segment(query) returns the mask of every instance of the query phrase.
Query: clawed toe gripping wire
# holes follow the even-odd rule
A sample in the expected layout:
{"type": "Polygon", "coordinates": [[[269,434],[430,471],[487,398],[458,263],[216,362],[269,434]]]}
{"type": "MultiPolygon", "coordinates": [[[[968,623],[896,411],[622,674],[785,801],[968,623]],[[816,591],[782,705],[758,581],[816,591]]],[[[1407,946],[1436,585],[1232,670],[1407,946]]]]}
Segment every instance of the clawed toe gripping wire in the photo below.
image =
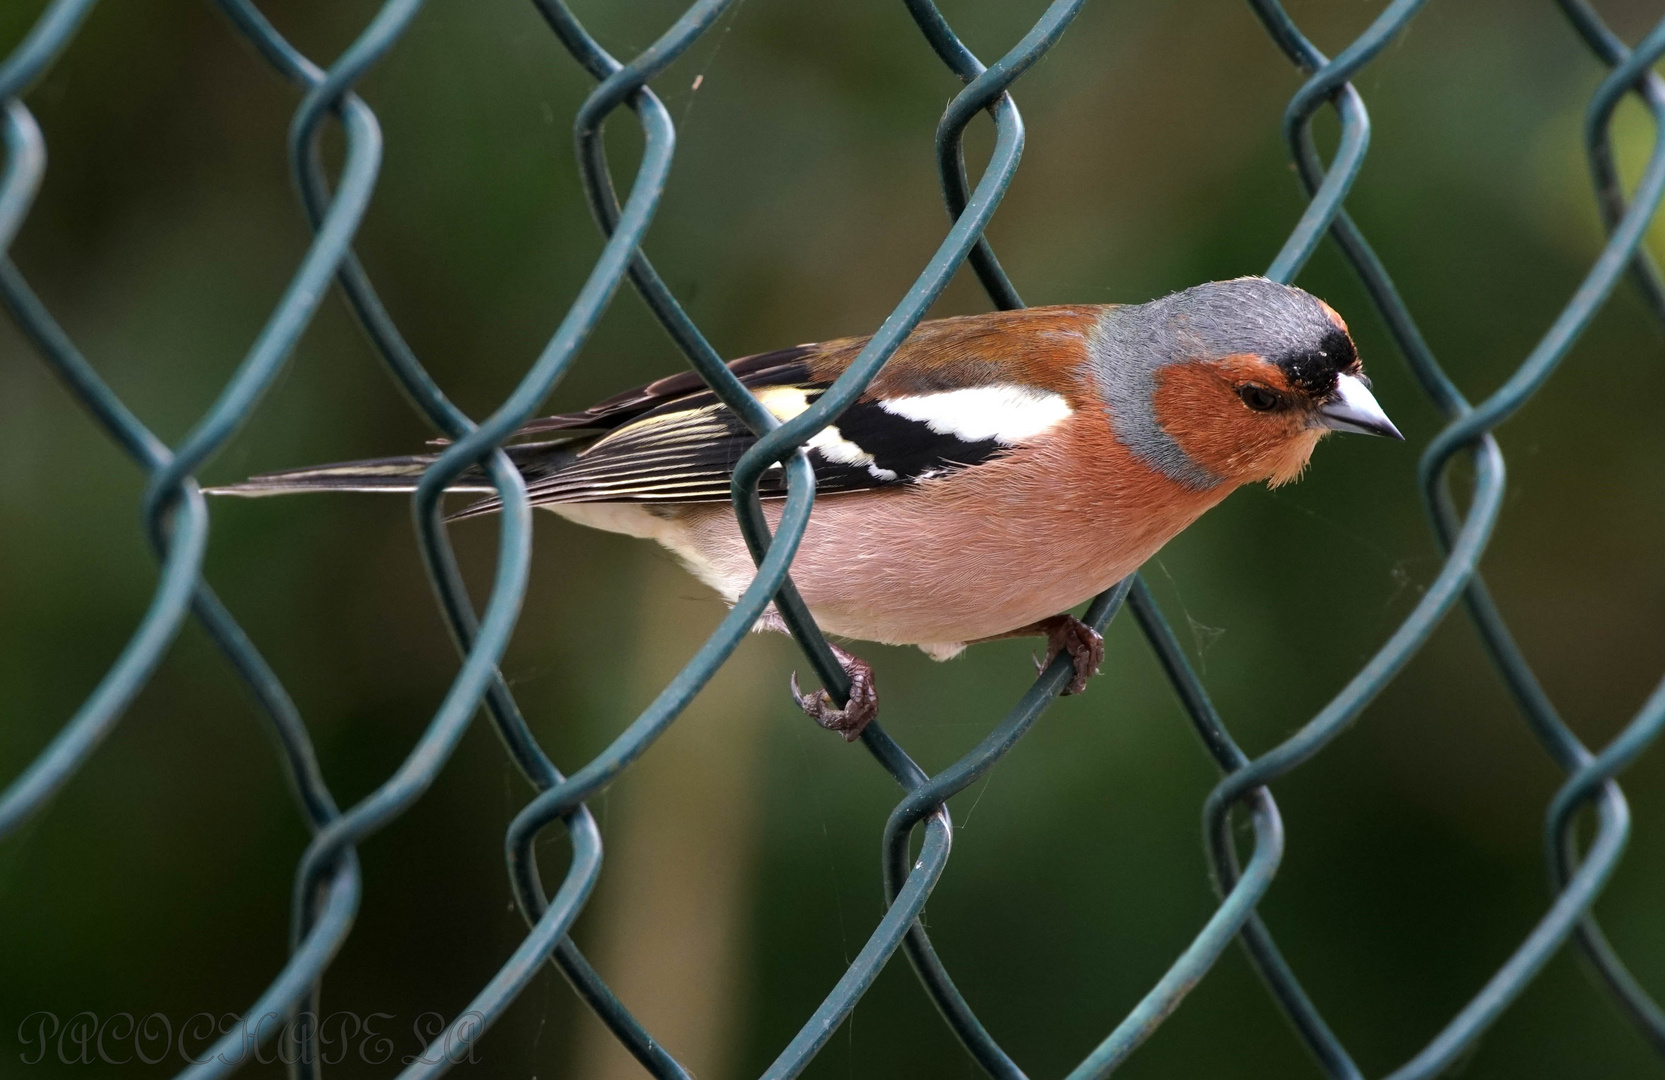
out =
{"type": "MultiPolygon", "coordinates": [[[[929,0],[903,0],[934,52],[963,84],[936,130],[936,152],[951,225],[934,257],[848,370],[809,410],[782,424],[740,386],[641,251],[673,157],[675,126],[648,84],[718,21],[733,0],[698,0],[649,48],[625,64],[608,55],[560,0],[532,0],[568,52],[597,82],[574,122],[582,183],[607,244],[557,329],[505,402],[478,424],[450,403],[398,331],[351,248],[379,170],[381,139],[376,117],[352,87],[399,40],[422,0],[388,0],[333,65],[321,69],[282,38],[249,0],[217,0],[237,30],[304,95],[289,132],[289,154],[314,239],[278,304],[213,404],[177,448],[164,445],[108,388],[5,255],[45,175],[45,140],[19,96],[71,41],[94,0],[54,0],[0,68],[6,159],[0,182],[0,300],[67,389],[147,475],[142,521],[161,568],[150,606],[120,656],[43,753],[0,793],[0,838],[38,811],[93,753],[155,670],[187,616],[197,618],[250,691],[270,727],[312,838],[295,873],[291,957],[248,1013],[314,1014],[321,978],[351,928],[362,888],[355,849],[419,798],[442,768],[482,702],[511,759],[538,792],[509,825],[504,848],[511,885],[530,931],[460,1019],[434,1041],[464,1048],[480,1037],[548,960],[655,1078],[689,1076],[620,1003],[567,936],[601,872],[601,836],[586,806],[673,723],[772,602],[839,706],[849,681],[793,588],[788,570],[813,504],[813,470],[801,447],[855,400],[967,260],[998,308],[1023,304],[982,235],[1019,164],[1025,129],[1008,89],[1059,40],[1085,0],[1055,0],[1010,52],[985,69],[929,0]],[[339,809],[321,776],[304,723],[282,684],[201,575],[210,517],[193,475],[248,418],[287,360],[333,278],[383,361],[420,413],[451,441],[412,498],[417,539],[462,661],[445,699],[398,770],[355,806],[339,809]],[[540,748],[497,670],[526,590],[532,532],[524,484],[500,446],[546,399],[627,277],[706,383],[760,436],[734,473],[734,506],[759,569],[753,584],[679,674],[602,753],[565,777],[540,748]],[[485,467],[504,505],[495,578],[483,612],[470,605],[439,513],[445,486],[476,463],[485,467]],[[640,162],[622,203],[613,184],[601,127],[621,106],[633,112],[645,140],[640,162]],[[533,847],[543,829],[559,822],[573,851],[554,896],[546,895],[533,847]],[[995,150],[974,185],[964,169],[962,133],[981,111],[995,124],[995,150]],[[758,478],[777,462],[789,486],[779,530],[771,537],[757,493],[758,478]],[[320,164],[319,135],[330,121],[342,127],[347,153],[334,178],[320,164]]],[[[1255,907],[1271,885],[1283,851],[1282,823],[1268,785],[1322,751],[1407,663],[1460,600],[1530,729],[1568,777],[1546,811],[1546,852],[1554,899],[1533,930],[1464,1008],[1390,1079],[1432,1078],[1452,1063],[1527,985],[1570,935],[1643,1036],[1665,1055],[1665,1016],[1609,946],[1589,909],[1616,866],[1629,832],[1628,808],[1615,779],[1665,727],[1665,682],[1603,750],[1590,752],[1563,723],[1511,635],[1477,569],[1501,507],[1505,464],[1492,432],[1540,388],[1627,271],[1655,317],[1665,324],[1665,284],[1639,244],[1665,190],[1665,84],[1651,69],[1665,51],[1665,21],[1630,50],[1582,0],[1558,0],[1574,31],[1611,71],[1591,100],[1584,136],[1608,243],[1553,325],[1497,392],[1471,405],[1437,363],[1382,264],[1342,206],[1368,150],[1369,116],[1350,80],[1408,25],[1425,0],[1395,0],[1332,61],[1307,40],[1275,0],[1249,0],[1274,42],[1308,78],[1285,111],[1283,129],[1310,202],[1266,276],[1290,282],[1328,234],[1355,268],[1423,390],[1449,420],[1421,458],[1420,483],[1445,562],[1417,606],[1342,691],[1291,737],[1253,760],[1237,747],[1143,582],[1134,576],[1095,599],[1083,621],[1099,630],[1128,605],[1223,777],[1204,803],[1205,840],[1220,905],[1160,980],[1068,1077],[1104,1078],[1138,1048],[1237,938],[1327,1077],[1363,1078],[1285,961],[1255,907]],[[1624,95],[1636,94],[1654,122],[1655,144],[1634,192],[1623,192],[1607,132],[1624,95]],[[1311,136],[1311,118],[1327,103],[1341,121],[1337,149],[1326,167],[1311,136]],[[1473,462],[1472,494],[1460,510],[1447,487],[1447,467],[1461,454],[1473,462]],[[1234,808],[1247,812],[1254,840],[1244,863],[1232,838],[1234,808]],[[1587,807],[1596,821],[1588,850],[1580,850],[1573,825],[1587,807]]],[[[899,947],[964,1047],[992,1078],[1024,1078],[955,986],[918,917],[947,862],[953,830],[946,803],[1009,753],[1071,679],[1071,659],[1059,656],[980,744],[939,775],[927,776],[876,722],[860,741],[905,792],[883,830],[882,863],[888,910],[840,980],[763,1076],[796,1077],[827,1042],[899,947]]],[[[228,1035],[182,1075],[199,1080],[235,1070],[242,1033],[228,1035]]],[[[316,1031],[301,1027],[292,1075],[317,1076],[316,1031]]],[[[437,1076],[456,1056],[413,1061],[400,1076],[437,1076]]]]}

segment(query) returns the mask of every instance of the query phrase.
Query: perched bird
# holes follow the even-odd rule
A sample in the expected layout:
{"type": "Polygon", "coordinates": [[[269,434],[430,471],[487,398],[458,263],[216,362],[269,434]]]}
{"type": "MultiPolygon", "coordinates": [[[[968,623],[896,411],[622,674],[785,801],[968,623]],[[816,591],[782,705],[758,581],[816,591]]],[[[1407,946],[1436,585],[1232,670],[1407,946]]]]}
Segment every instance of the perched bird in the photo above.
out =
{"type": "MultiPolygon", "coordinates": [[[[1144,304],[1053,306],[941,319],[920,324],[853,405],[809,442],[818,498],[790,574],[822,629],[843,637],[917,646],[942,661],[972,643],[1030,634],[1048,638],[1047,661],[1067,650],[1075,665],[1067,693],[1080,692],[1103,658],[1100,636],[1066,611],[1134,571],[1175,535],[1244,482],[1283,484],[1299,477],[1319,439],[1333,429],[1403,438],[1374,399],[1344,321],[1331,307],[1300,289],[1252,277],[1197,286],[1144,304]]],[[[526,478],[531,502],[587,526],[657,540],[732,605],[756,570],[728,501],[731,470],[755,438],[692,372],[684,372],[615,396],[582,412],[534,420],[506,450],[526,478]]],[[[867,338],[847,338],[743,358],[728,366],[775,416],[786,420],[808,408],[858,354],[867,338]]],[[[244,497],[317,490],[410,491],[435,456],[418,454],[266,474],[213,492],[244,497]]],[[[877,710],[870,666],[836,649],[854,685],[847,706],[835,709],[825,691],[793,694],[810,717],[854,740],[877,710]]],[[[491,513],[500,505],[477,467],[455,489],[488,495],[453,516],[491,513]]],[[[776,465],[760,485],[770,523],[778,524],[785,477],[776,465]]],[[[771,608],[757,628],[785,629],[771,608]]]]}

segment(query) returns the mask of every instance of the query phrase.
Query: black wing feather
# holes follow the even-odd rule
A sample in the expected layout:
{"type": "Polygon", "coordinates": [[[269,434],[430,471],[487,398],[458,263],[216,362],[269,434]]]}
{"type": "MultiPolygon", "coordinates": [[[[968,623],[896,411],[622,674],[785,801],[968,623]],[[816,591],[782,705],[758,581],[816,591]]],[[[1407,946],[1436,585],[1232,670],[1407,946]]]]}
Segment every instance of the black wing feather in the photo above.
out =
{"type": "MultiPolygon", "coordinates": [[[[662,407],[673,405],[690,408],[718,401],[696,371],[687,370],[615,395],[577,413],[561,414],[531,421],[516,433],[516,437],[550,431],[579,430],[613,430],[662,407]]],[[[801,345],[739,359],[726,365],[747,387],[800,385],[809,381],[811,376],[809,360],[817,348],[812,345],[801,345]]]]}
{"type": "MultiPolygon", "coordinates": [[[[571,444],[552,444],[549,452],[564,455],[558,468],[536,469],[537,463],[520,459],[541,474],[527,485],[532,505],[605,502],[682,503],[728,501],[734,467],[756,440],[737,416],[706,392],[658,404],[611,430],[573,454],[571,444]]],[[[819,447],[810,447],[818,494],[834,494],[917,482],[987,461],[1005,449],[993,439],[973,442],[934,431],[925,423],[889,413],[877,402],[856,402],[835,423],[837,437],[870,456],[871,462],[836,460],[819,447]]],[[[784,471],[777,466],[766,471],[758,486],[761,497],[778,499],[786,494],[784,471]]],[[[455,516],[468,517],[493,512],[501,506],[495,497],[475,502],[455,516]]],[[[795,385],[813,402],[826,387],[795,385]]]]}

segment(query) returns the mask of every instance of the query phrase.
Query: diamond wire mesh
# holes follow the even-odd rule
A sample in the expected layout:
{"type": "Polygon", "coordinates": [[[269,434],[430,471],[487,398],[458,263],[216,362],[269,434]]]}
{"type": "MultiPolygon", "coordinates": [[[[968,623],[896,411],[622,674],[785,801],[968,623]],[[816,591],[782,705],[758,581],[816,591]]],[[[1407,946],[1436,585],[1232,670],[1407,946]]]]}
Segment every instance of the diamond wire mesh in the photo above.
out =
{"type": "MultiPolygon", "coordinates": [[[[904,0],[931,47],[964,86],[938,125],[935,150],[952,225],[933,258],[848,371],[813,409],[781,425],[739,385],[639,249],[669,172],[675,127],[648,83],[716,22],[733,0],[701,0],[628,64],[607,55],[560,0],[533,0],[557,38],[597,83],[574,122],[584,191],[608,242],[558,329],[506,401],[478,425],[444,397],[395,327],[351,248],[380,166],[377,119],[352,87],[403,33],[422,0],[389,0],[335,63],[323,70],[288,44],[248,0],[219,0],[221,8],[264,59],[306,93],[289,131],[289,154],[314,239],[275,309],[217,399],[177,448],[164,446],[102,381],[7,257],[0,258],[0,300],[66,387],[149,476],[142,517],[161,569],[150,607],[116,662],[47,748],[0,796],[0,837],[18,828],[87,760],[155,669],[187,615],[200,621],[266,715],[312,838],[295,875],[291,957],[249,1013],[314,1009],[321,978],[349,931],[361,894],[355,848],[423,795],[482,703],[515,764],[539,792],[511,822],[504,849],[514,894],[531,930],[440,1043],[463,1048],[479,1037],[548,959],[654,1077],[689,1075],[613,995],[566,935],[600,874],[600,834],[586,805],[664,733],[773,599],[810,661],[840,701],[848,684],[786,576],[813,500],[813,473],[799,447],[857,396],[966,261],[999,308],[1023,304],[982,235],[1022,156],[1024,125],[1008,90],[1062,35],[1085,0],[1056,0],[1008,54],[985,69],[928,0],[904,0]],[[194,475],[259,404],[333,280],[417,409],[453,443],[424,477],[414,499],[417,539],[463,662],[440,707],[401,766],[360,803],[340,810],[323,781],[302,719],[281,683],[200,574],[209,520],[194,475]],[[760,568],[755,582],[681,672],[606,749],[567,778],[540,749],[497,670],[527,584],[531,519],[521,479],[498,447],[549,394],[626,276],[705,381],[762,437],[736,470],[733,502],[760,568]],[[469,603],[438,511],[445,485],[473,463],[484,463],[505,504],[493,590],[480,614],[469,603]],[[634,112],[645,139],[640,165],[621,204],[606,159],[601,125],[622,106],[634,112]],[[540,831],[559,821],[573,852],[556,894],[546,897],[532,848],[540,831]],[[995,150],[975,185],[966,174],[960,138],[980,111],[995,122],[995,150]],[[761,472],[780,461],[790,488],[778,533],[770,538],[755,490],[761,472]],[[344,129],[346,150],[338,176],[326,177],[318,144],[329,118],[344,129]]],[[[1342,206],[1369,146],[1369,116],[1350,80],[1411,22],[1424,0],[1395,0],[1333,60],[1318,52],[1275,0],[1250,0],[1271,39],[1308,78],[1287,108],[1282,127],[1310,203],[1266,275],[1292,281],[1325,235],[1333,238],[1362,280],[1422,389],[1450,420],[1421,457],[1422,492],[1445,562],[1412,612],[1339,694],[1293,735],[1252,761],[1237,747],[1143,582],[1134,576],[1094,600],[1086,620],[1101,628],[1128,605],[1223,777],[1204,803],[1205,838],[1220,906],[1164,975],[1069,1077],[1106,1077],[1152,1033],[1236,937],[1327,1077],[1362,1076],[1305,992],[1256,911],[1284,852],[1281,824],[1269,784],[1318,754],[1408,662],[1454,605],[1462,601],[1533,735],[1568,776],[1548,808],[1543,837],[1555,900],[1511,956],[1435,1038],[1389,1076],[1401,1080],[1439,1075],[1513,1001],[1570,935],[1641,1034],[1665,1054],[1665,1016],[1608,945],[1589,909],[1616,866],[1629,833],[1628,809],[1615,779],[1665,726],[1665,683],[1606,747],[1592,753],[1565,726],[1511,636],[1476,568],[1501,508],[1505,463],[1490,433],[1540,388],[1627,271],[1654,316],[1665,323],[1665,285],[1639,244],[1665,189],[1665,83],[1650,70],[1665,51],[1665,20],[1630,50],[1582,0],[1558,0],[1571,28],[1611,71],[1589,102],[1584,139],[1608,242],[1553,325],[1496,392],[1470,404],[1439,367],[1382,264],[1342,206]],[[1617,103],[1633,92],[1650,113],[1656,138],[1635,192],[1623,193],[1608,133],[1617,103]],[[1340,119],[1339,146],[1326,166],[1313,143],[1311,119],[1328,103],[1340,119]],[[1462,509],[1450,492],[1449,466],[1461,454],[1473,462],[1472,492],[1462,509]],[[1232,810],[1249,813],[1254,841],[1245,864],[1231,837],[1232,810]],[[1595,833],[1583,850],[1574,827],[1582,810],[1594,809],[1595,833]]],[[[862,743],[905,792],[883,831],[886,914],[837,984],[764,1076],[797,1076],[830,1037],[900,947],[949,1026],[989,1076],[1024,1077],[957,990],[918,917],[950,854],[948,799],[986,773],[1028,730],[1065,684],[1067,661],[1059,660],[968,755],[930,777],[875,723],[862,743]]],[[[0,67],[7,166],[0,180],[0,250],[9,249],[44,175],[45,141],[19,96],[70,42],[93,0],[55,0],[0,67]]],[[[222,1076],[237,1067],[230,1033],[182,1076],[222,1076]]],[[[401,1076],[438,1075],[455,1057],[413,1061],[401,1076]]],[[[316,1056],[300,1052],[292,1073],[317,1076],[316,1056]]]]}

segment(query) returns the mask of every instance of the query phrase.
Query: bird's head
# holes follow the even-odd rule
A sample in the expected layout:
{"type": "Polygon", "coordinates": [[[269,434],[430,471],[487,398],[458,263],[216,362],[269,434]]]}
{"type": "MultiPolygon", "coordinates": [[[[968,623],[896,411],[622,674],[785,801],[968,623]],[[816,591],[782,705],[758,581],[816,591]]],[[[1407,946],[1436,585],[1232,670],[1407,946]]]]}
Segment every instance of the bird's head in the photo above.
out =
{"type": "Polygon", "coordinates": [[[1145,304],[1109,309],[1092,338],[1093,373],[1104,395],[1115,436],[1146,464],[1193,489],[1264,480],[1275,486],[1298,478],[1320,437],[1334,430],[1403,438],[1373,397],[1346,324],[1333,309],[1305,291],[1257,277],[1199,285],[1145,304]]]}

